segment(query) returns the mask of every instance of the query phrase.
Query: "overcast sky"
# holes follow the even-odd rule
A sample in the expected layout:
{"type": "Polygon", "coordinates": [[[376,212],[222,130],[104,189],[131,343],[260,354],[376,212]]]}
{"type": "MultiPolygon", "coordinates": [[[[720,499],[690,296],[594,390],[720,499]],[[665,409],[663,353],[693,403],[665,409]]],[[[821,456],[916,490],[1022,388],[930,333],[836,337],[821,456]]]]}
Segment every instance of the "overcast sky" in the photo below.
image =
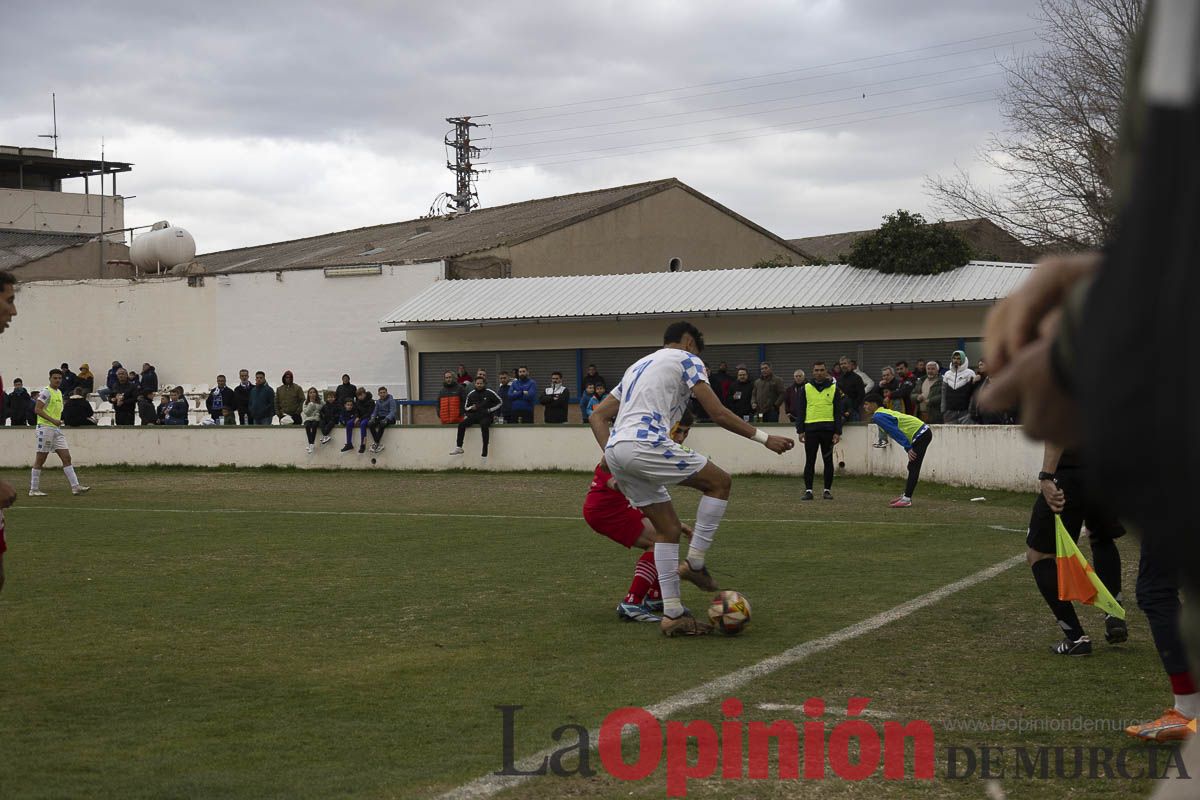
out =
{"type": "Polygon", "coordinates": [[[50,93],[57,92],[61,156],[97,158],[103,137],[108,158],[136,164],[118,179],[129,226],[167,219],[192,231],[201,253],[424,216],[438,192],[454,190],[442,143],[448,115],[479,115],[492,172],[481,176],[477,189],[484,206],[674,176],[786,238],[870,227],[895,208],[933,211],[921,179],[962,165],[987,182],[975,153],[1002,124],[994,91],[1003,85],[999,63],[1036,47],[1036,0],[727,2],[710,0],[462,3],[341,2],[149,3],[64,1],[53,4],[10,4],[3,12],[8,35],[0,54],[4,75],[0,144],[44,147],[50,127],[50,93]]]}

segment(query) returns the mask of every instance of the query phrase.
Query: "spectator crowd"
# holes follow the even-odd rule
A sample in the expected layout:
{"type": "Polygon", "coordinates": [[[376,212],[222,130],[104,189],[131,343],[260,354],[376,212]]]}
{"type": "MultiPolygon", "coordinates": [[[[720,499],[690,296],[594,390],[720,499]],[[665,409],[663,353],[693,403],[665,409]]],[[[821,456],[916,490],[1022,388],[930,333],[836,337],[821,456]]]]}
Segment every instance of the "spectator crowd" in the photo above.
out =
{"type": "MultiPolygon", "coordinates": [[[[288,369],[273,387],[263,371],[240,370],[233,384],[219,374],[212,389],[189,396],[182,386],[161,388],[156,368],[148,363],[133,371],[114,360],[101,387],[86,362],[75,371],[63,362],[64,424],[73,427],[99,424],[93,398],[110,405],[113,424],[119,426],[146,425],[185,426],[202,407],[203,425],[295,425],[305,430],[308,453],[331,441],[336,428],[344,429],[343,452],[382,452],[386,429],[398,422],[400,403],[384,388],[357,387],[346,373],[334,389],[302,388],[288,369]]],[[[972,370],[963,351],[953,351],[945,366],[934,360],[917,359],[912,370],[904,359],[882,369],[876,381],[845,355],[821,378],[835,382],[840,392],[842,422],[864,422],[863,400],[873,390],[881,394],[886,406],[932,424],[1015,424],[1013,414],[981,410],[976,400],[989,379],[985,363],[981,359],[972,370]]],[[[583,391],[577,399],[556,370],[543,387],[525,366],[500,371],[493,386],[485,369],[472,372],[463,364],[445,372],[435,406],[440,423],[459,427],[457,450],[467,426],[481,427],[486,455],[489,426],[501,424],[567,423],[575,406],[584,423],[613,386],[592,363],[582,377],[583,391]]],[[[760,423],[795,422],[810,379],[803,368],[794,370],[789,384],[767,362],[759,363],[755,377],[747,365],[720,362],[710,367],[709,383],[725,406],[746,421],[760,423]]],[[[35,426],[34,396],[18,377],[6,395],[0,382],[0,424],[35,426]]],[[[699,423],[708,419],[697,402],[691,409],[699,423]]]]}

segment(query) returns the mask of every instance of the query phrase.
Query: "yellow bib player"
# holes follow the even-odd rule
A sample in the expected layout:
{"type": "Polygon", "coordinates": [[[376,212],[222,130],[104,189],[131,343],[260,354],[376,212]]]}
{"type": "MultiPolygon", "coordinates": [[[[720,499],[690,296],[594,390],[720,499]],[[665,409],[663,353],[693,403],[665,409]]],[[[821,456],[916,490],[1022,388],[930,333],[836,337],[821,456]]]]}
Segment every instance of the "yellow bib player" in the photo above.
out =
{"type": "Polygon", "coordinates": [[[41,471],[49,454],[54,451],[62,462],[64,474],[68,479],[73,495],[80,495],[88,491],[89,487],[80,485],[74,469],[65,436],[61,429],[63,425],[61,417],[64,402],[60,388],[63,375],[61,369],[52,369],[49,374],[49,385],[38,394],[35,406],[35,413],[37,421],[35,462],[32,469],[29,496],[34,497],[47,496],[40,489],[41,471]]]}
{"type": "Polygon", "coordinates": [[[878,393],[873,392],[864,399],[864,407],[881,432],[889,436],[902,446],[908,456],[908,476],[904,493],[888,504],[893,508],[906,508],[912,506],[911,499],[920,476],[920,472],[926,450],[932,440],[932,432],[928,425],[918,418],[883,407],[883,397],[878,393]]]}

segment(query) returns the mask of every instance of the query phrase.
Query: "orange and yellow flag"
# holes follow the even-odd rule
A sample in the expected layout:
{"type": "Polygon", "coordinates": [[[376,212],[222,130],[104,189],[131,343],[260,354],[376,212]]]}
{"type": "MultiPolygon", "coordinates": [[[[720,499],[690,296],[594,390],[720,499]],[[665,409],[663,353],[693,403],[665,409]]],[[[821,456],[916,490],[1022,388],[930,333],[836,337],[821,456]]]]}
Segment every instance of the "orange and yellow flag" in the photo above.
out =
{"type": "Polygon", "coordinates": [[[1066,530],[1059,516],[1055,514],[1056,536],[1056,560],[1058,584],[1058,596],[1060,600],[1075,600],[1094,605],[1116,618],[1125,619],[1125,611],[1106,588],[1082,554],[1066,530]]]}

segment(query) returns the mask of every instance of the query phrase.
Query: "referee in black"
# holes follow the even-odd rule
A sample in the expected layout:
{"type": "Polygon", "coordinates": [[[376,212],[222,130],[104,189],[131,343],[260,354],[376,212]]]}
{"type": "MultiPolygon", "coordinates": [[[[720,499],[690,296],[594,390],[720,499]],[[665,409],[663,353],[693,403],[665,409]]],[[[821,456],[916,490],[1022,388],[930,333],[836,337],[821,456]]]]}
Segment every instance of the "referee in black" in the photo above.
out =
{"type": "Polygon", "coordinates": [[[796,392],[792,411],[800,441],[804,444],[806,458],[804,476],[806,490],[801,500],[810,501],[814,499],[813,490],[816,457],[819,447],[823,458],[824,499],[833,500],[831,491],[834,472],[833,448],[840,440],[842,431],[844,396],[828,372],[824,362],[818,361],[813,364],[809,382],[805,384],[802,391],[796,392]]]}
{"type": "MultiPolygon", "coordinates": [[[[1066,530],[1076,543],[1085,524],[1088,530],[1095,573],[1117,601],[1121,602],[1121,559],[1115,540],[1124,535],[1126,531],[1114,514],[1091,503],[1086,492],[1084,463],[1079,452],[1046,443],[1042,469],[1038,476],[1040,490],[1032,509],[1027,538],[1027,558],[1036,584],[1052,613],[1065,638],[1051,649],[1058,655],[1081,656],[1092,653],[1092,645],[1081,624],[1071,602],[1058,599],[1055,514],[1060,515],[1066,530]]],[[[1105,638],[1111,645],[1127,641],[1128,629],[1124,620],[1105,615],[1105,638]]]]}

